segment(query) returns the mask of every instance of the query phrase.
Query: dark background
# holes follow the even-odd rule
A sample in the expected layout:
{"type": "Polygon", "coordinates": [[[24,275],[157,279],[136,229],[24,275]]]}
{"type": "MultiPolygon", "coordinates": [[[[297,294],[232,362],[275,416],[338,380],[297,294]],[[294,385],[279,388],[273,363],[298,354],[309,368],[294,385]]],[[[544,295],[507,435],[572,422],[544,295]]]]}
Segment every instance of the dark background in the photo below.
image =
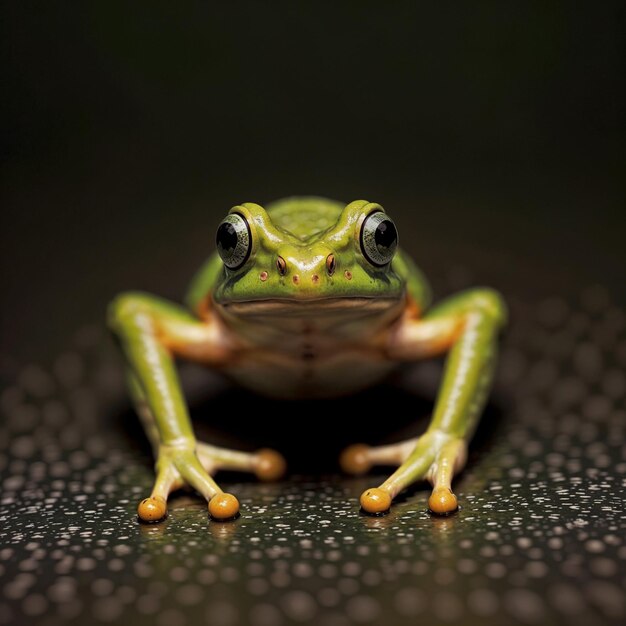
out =
{"type": "Polygon", "coordinates": [[[346,200],[365,198],[381,202],[399,223],[402,241],[440,288],[438,275],[471,270],[476,282],[489,282],[505,292],[513,281],[522,294],[569,293],[599,281],[607,285],[618,300],[624,295],[624,3],[456,3],[441,7],[423,3],[396,3],[383,9],[376,3],[251,2],[192,4],[83,3],[75,4],[18,2],[3,7],[1,297],[3,363],[49,357],[60,350],[78,324],[103,320],[107,301],[122,288],[141,288],[179,299],[191,274],[212,248],[215,226],[231,205],[244,201],[266,202],[290,194],[318,194],[346,200]]]}

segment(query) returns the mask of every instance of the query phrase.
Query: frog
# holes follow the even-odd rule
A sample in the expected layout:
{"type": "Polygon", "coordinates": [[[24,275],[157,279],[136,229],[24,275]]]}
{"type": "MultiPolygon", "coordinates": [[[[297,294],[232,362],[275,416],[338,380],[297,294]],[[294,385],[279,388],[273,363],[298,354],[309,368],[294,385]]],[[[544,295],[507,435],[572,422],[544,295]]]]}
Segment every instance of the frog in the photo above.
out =
{"type": "Polygon", "coordinates": [[[508,319],[505,301],[500,292],[488,287],[467,288],[432,305],[432,291],[422,271],[400,247],[398,227],[380,203],[361,200],[345,203],[317,196],[293,196],[265,205],[247,202],[232,207],[216,229],[215,249],[192,279],[183,306],[138,290],[117,294],[108,307],[108,321],[125,357],[129,392],[155,457],[155,478],[151,494],[140,501],[136,510],[140,522],[158,522],[166,517],[169,494],[186,486],[206,499],[209,519],[222,522],[239,516],[240,503],[235,495],[222,490],[213,477],[220,470],[252,472],[262,481],[279,480],[287,471],[282,454],[267,447],[251,452],[229,449],[196,439],[177,369],[177,360],[190,360],[212,369],[252,392],[278,398],[332,398],[353,394],[378,384],[398,369],[428,358],[445,357],[442,378],[428,425],[422,435],[384,446],[355,443],[342,451],[339,465],[349,474],[361,476],[380,464],[396,469],[381,483],[364,490],[359,499],[361,511],[375,516],[387,513],[397,495],[415,482],[426,480],[433,486],[427,504],[433,515],[450,515],[460,507],[451,485],[466,463],[469,444],[485,406],[493,382],[500,334],[508,319]]]}

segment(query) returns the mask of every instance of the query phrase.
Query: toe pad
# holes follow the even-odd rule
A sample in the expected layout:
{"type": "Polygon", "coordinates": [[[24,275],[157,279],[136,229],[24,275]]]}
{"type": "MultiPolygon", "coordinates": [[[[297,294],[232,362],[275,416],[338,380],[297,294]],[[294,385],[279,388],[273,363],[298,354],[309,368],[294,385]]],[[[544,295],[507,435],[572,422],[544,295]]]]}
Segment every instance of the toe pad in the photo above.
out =
{"type": "Polygon", "coordinates": [[[257,457],[255,473],[258,478],[263,481],[274,481],[279,479],[286,473],[286,462],[282,455],[274,450],[266,448],[262,449],[257,452],[257,457]]]}
{"type": "Polygon", "coordinates": [[[363,510],[368,513],[375,514],[383,513],[389,510],[391,503],[391,497],[387,491],[379,488],[369,488],[360,496],[360,503],[363,510]]]}
{"type": "Polygon", "coordinates": [[[159,497],[149,497],[140,502],[137,509],[137,513],[140,519],[145,522],[153,522],[161,520],[166,516],[167,510],[167,506],[165,500],[159,497]]]}
{"type": "Polygon", "coordinates": [[[341,454],[340,459],[340,463],[341,467],[346,473],[354,475],[361,475],[366,473],[371,467],[371,463],[368,454],[369,450],[369,446],[362,444],[354,444],[345,449],[341,454]]]}
{"type": "Polygon", "coordinates": [[[446,514],[455,511],[458,507],[457,498],[448,487],[439,487],[434,489],[428,501],[429,508],[433,513],[440,514],[446,514]]]}
{"type": "Polygon", "coordinates": [[[226,520],[236,517],[239,512],[239,503],[237,499],[234,495],[227,493],[218,493],[209,502],[208,507],[211,517],[217,520],[226,520]]]}

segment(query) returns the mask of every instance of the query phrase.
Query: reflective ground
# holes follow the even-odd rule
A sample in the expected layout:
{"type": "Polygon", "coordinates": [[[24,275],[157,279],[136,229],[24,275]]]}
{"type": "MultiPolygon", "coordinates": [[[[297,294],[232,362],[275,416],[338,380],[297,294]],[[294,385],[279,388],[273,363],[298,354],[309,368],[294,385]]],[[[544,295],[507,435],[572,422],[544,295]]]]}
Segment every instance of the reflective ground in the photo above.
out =
{"type": "Polygon", "coordinates": [[[527,303],[508,293],[513,323],[505,336],[496,390],[474,441],[468,466],[456,486],[462,509],[448,518],[431,517],[427,509],[428,488],[420,484],[399,499],[389,515],[373,519],[359,513],[356,497],[383,475],[350,480],[337,472],[336,455],[345,443],[390,441],[423,430],[437,384],[441,364],[425,364],[378,389],[354,398],[328,403],[289,404],[258,399],[233,390],[200,369],[182,368],[200,438],[243,447],[274,445],[285,451],[294,473],[283,482],[265,486],[240,475],[224,474],[221,486],[239,496],[243,515],[233,523],[208,522],[205,503],[189,492],[172,498],[168,520],[156,525],[139,525],[135,515],[136,502],[149,492],[153,475],[149,450],[125,398],[119,358],[107,335],[98,325],[80,328],[66,351],[46,365],[25,365],[3,384],[1,442],[0,569],[2,588],[0,621],[13,624],[125,623],[176,626],[210,623],[215,625],[366,624],[462,623],[466,624],[541,623],[596,624],[623,623],[626,567],[624,461],[626,337],[624,312],[600,286],[585,289],[570,301],[554,297],[527,303]],[[414,410],[398,411],[399,397],[414,410]]]}

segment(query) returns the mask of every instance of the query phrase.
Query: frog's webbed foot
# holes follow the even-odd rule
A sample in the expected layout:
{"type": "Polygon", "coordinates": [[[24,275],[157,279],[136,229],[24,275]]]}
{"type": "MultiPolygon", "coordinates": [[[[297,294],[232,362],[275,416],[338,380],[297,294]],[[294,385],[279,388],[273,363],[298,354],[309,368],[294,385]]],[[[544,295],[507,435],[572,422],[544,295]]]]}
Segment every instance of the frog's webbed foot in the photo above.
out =
{"type": "Polygon", "coordinates": [[[145,522],[155,522],[165,518],[167,511],[167,500],[170,493],[186,485],[193,488],[206,498],[211,517],[218,520],[223,520],[235,518],[239,511],[239,502],[235,496],[222,491],[210,475],[221,469],[253,471],[259,479],[269,481],[279,479],[287,468],[283,457],[273,450],[263,449],[253,453],[245,453],[218,447],[203,443],[197,443],[195,451],[187,447],[160,446],[156,466],[156,478],[151,496],[141,501],[138,507],[138,517],[145,522]]]}
{"type": "Polygon", "coordinates": [[[389,354],[398,360],[411,362],[448,351],[443,377],[430,424],[425,434],[418,439],[380,448],[354,447],[348,449],[343,456],[343,468],[363,474],[372,464],[383,463],[399,464],[398,468],[381,486],[366,490],[361,496],[361,505],[366,512],[381,513],[388,509],[393,499],[400,491],[416,481],[426,478],[434,485],[428,504],[432,512],[438,514],[449,514],[458,508],[457,500],[451,489],[452,478],[464,465],[467,454],[467,443],[476,426],[490,387],[494,369],[498,332],[506,319],[506,307],[498,293],[485,287],[459,293],[445,300],[420,319],[409,306],[406,317],[399,321],[389,339],[389,354]]]}
{"type": "Polygon", "coordinates": [[[401,491],[413,483],[423,479],[429,480],[434,487],[428,502],[431,512],[439,514],[449,514],[458,508],[457,500],[451,489],[452,480],[465,464],[467,449],[465,441],[433,430],[418,438],[387,446],[371,447],[361,444],[350,446],[341,455],[340,462],[344,471],[356,475],[365,474],[373,465],[399,465],[398,469],[380,486],[366,489],[360,497],[361,508],[367,513],[380,514],[388,510],[394,497],[401,491]]]}
{"type": "Polygon", "coordinates": [[[206,498],[210,515],[214,518],[220,520],[230,519],[236,517],[239,511],[239,502],[235,496],[222,491],[204,468],[196,451],[191,448],[161,445],[158,452],[158,459],[156,465],[156,480],[150,497],[143,500],[139,503],[137,511],[139,518],[145,522],[154,522],[163,519],[167,512],[167,500],[170,493],[186,485],[196,490],[206,498]]]}

